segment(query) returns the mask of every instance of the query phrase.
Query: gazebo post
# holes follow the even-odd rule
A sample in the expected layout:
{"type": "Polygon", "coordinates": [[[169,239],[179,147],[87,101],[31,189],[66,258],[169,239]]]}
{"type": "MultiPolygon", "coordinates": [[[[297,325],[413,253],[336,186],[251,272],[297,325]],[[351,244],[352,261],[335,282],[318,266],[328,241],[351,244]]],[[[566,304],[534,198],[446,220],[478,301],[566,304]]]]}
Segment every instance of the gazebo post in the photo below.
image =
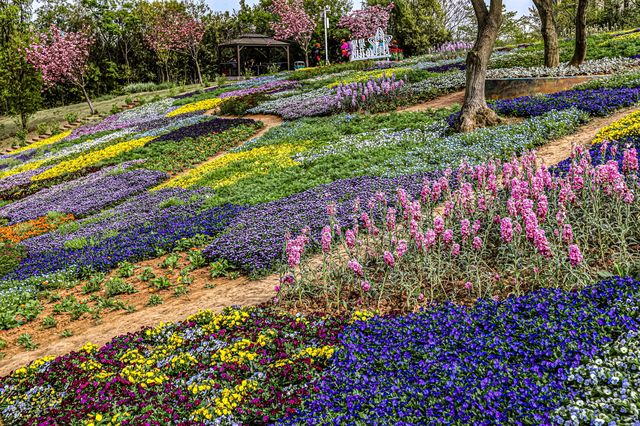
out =
{"type": "Polygon", "coordinates": [[[240,56],[240,46],[238,45],[236,46],[237,52],[237,76],[239,77],[241,76],[240,65],[241,67],[240,56]]]}
{"type": "Polygon", "coordinates": [[[287,58],[287,70],[290,70],[290,53],[289,46],[286,46],[287,58]]]}

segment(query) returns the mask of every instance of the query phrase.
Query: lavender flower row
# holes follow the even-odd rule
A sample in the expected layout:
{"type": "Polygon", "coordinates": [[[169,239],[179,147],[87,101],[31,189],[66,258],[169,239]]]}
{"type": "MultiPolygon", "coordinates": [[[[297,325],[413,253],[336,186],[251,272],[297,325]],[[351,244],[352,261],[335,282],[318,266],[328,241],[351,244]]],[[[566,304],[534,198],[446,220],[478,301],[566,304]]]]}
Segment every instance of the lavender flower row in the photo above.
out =
{"type": "Polygon", "coordinates": [[[166,189],[161,191],[143,194],[127,203],[102,214],[103,220],[93,225],[89,220],[80,222],[81,229],[71,234],[74,244],[69,243],[49,249],[48,244],[36,249],[36,244],[30,244],[27,256],[21,263],[18,268],[3,278],[20,280],[63,270],[109,270],[124,260],[133,261],[155,256],[158,250],[171,250],[179,240],[200,235],[214,236],[225,229],[228,223],[242,208],[238,206],[224,205],[211,208],[202,207],[205,199],[199,192],[179,189],[166,189]]]}
{"type": "Polygon", "coordinates": [[[284,80],[277,80],[273,81],[270,81],[262,85],[246,88],[236,90],[223,93],[219,95],[220,98],[237,97],[242,97],[262,93],[269,93],[273,91],[296,89],[300,86],[300,83],[296,81],[284,80]]]}
{"type": "Polygon", "coordinates": [[[48,212],[55,211],[73,214],[79,216],[102,209],[106,206],[122,200],[162,181],[168,177],[162,172],[147,170],[140,170],[126,171],[134,164],[130,162],[107,168],[67,183],[63,183],[42,190],[21,200],[0,208],[0,216],[8,218],[11,224],[31,220],[44,215],[48,212]]]}

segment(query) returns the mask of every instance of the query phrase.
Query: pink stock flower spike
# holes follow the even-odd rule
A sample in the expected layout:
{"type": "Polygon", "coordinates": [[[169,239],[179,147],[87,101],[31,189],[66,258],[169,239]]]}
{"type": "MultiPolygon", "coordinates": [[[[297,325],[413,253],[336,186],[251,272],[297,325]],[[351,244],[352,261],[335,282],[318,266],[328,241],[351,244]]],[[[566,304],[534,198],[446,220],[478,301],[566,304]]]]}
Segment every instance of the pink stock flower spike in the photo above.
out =
{"type": "Polygon", "coordinates": [[[392,268],[395,266],[395,261],[394,257],[392,253],[388,251],[385,251],[383,255],[383,260],[385,264],[392,268]]]}
{"type": "Polygon", "coordinates": [[[363,274],[363,269],[361,265],[357,260],[353,259],[348,261],[348,265],[349,269],[351,269],[357,276],[361,277],[365,274],[363,274]]]}
{"type": "Polygon", "coordinates": [[[569,255],[568,253],[569,260],[572,266],[575,267],[581,263],[583,259],[581,252],[579,248],[576,244],[571,244],[569,247],[569,255]]]}

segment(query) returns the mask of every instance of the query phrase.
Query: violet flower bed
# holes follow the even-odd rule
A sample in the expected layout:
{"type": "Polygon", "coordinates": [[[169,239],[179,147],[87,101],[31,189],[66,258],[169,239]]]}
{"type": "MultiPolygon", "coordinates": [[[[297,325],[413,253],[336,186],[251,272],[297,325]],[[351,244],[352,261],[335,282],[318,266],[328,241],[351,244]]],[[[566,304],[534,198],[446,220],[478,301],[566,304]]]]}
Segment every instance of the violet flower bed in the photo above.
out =
{"type": "Polygon", "coordinates": [[[200,122],[176,129],[165,134],[155,139],[153,143],[169,140],[179,141],[185,138],[195,138],[213,133],[219,133],[232,128],[243,125],[255,125],[256,121],[251,119],[223,118],[215,118],[200,122]]]}
{"type": "Polygon", "coordinates": [[[564,404],[571,404],[579,392],[566,384],[571,369],[589,361],[607,344],[629,331],[638,329],[637,309],[640,304],[640,281],[616,277],[588,287],[578,292],[544,289],[500,302],[481,300],[470,309],[447,303],[404,316],[376,318],[354,324],[343,332],[331,366],[315,384],[316,390],[303,403],[302,411],[277,423],[284,425],[358,424],[363,419],[374,419],[381,424],[409,425],[414,424],[452,425],[457,424],[489,425],[498,424],[523,425],[528,424],[549,425],[553,423],[555,409],[564,404]]]}
{"type": "MultiPolygon", "coordinates": [[[[9,219],[9,225],[38,218],[52,211],[71,213],[75,216],[79,216],[98,211],[107,206],[131,196],[159,183],[167,178],[167,174],[162,172],[141,169],[137,170],[126,170],[135,163],[124,163],[117,166],[109,167],[71,182],[63,183],[42,190],[21,200],[0,208],[0,217],[5,217],[9,219]]],[[[23,180],[25,173],[20,175],[23,180]]]]}
{"type": "Polygon", "coordinates": [[[326,219],[326,205],[335,202],[337,211],[337,223],[343,227],[353,222],[354,217],[353,208],[354,198],[359,197],[364,202],[381,190],[390,197],[399,185],[415,196],[420,194],[423,178],[437,179],[443,173],[433,172],[392,178],[374,177],[360,177],[343,179],[271,202],[250,207],[243,211],[231,222],[227,231],[215,239],[203,252],[210,260],[225,259],[244,270],[253,271],[270,268],[283,259],[284,239],[287,233],[296,233],[306,226],[310,228],[313,241],[316,245],[320,240],[320,233],[326,219]]]}
{"type": "Polygon", "coordinates": [[[27,240],[23,242],[27,250],[27,256],[16,269],[4,278],[20,280],[63,270],[79,269],[99,271],[108,271],[124,260],[139,260],[157,255],[157,250],[171,250],[179,240],[200,235],[214,236],[225,229],[229,222],[243,207],[228,205],[207,208],[202,205],[210,192],[206,190],[188,190],[173,188],[143,193],[122,204],[104,212],[97,216],[78,221],[78,229],[69,233],[62,229],[27,240]]]}
{"type": "Polygon", "coordinates": [[[510,116],[524,117],[539,116],[553,110],[562,110],[574,107],[596,116],[604,116],[617,109],[633,105],[640,101],[640,88],[619,88],[611,89],[607,88],[587,90],[570,90],[542,96],[527,96],[511,99],[498,100],[490,106],[499,114],[510,116]]]}

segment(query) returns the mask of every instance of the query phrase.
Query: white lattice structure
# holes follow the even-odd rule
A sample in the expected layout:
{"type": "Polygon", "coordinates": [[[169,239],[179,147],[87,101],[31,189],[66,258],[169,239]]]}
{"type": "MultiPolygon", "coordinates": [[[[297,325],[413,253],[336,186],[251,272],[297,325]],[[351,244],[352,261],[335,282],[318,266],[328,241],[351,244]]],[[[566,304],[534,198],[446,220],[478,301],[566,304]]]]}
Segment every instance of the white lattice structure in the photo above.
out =
{"type": "Polygon", "coordinates": [[[367,39],[369,45],[367,46],[365,39],[361,39],[353,40],[349,42],[351,48],[350,57],[351,61],[374,59],[383,59],[391,57],[389,47],[392,37],[391,35],[385,35],[384,31],[380,28],[378,28],[374,36],[367,39]]]}

